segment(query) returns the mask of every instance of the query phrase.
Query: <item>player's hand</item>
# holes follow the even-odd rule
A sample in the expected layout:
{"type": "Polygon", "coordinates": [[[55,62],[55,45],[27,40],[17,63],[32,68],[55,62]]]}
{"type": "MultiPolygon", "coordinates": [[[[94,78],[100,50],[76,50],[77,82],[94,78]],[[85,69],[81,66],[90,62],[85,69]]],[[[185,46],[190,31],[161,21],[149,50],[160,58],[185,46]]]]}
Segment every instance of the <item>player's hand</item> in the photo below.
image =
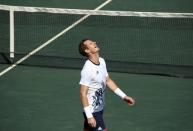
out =
{"type": "Polygon", "coordinates": [[[135,104],[135,101],[132,97],[126,96],[124,98],[125,103],[126,102],[131,106],[135,104]]]}
{"type": "Polygon", "coordinates": [[[92,127],[96,127],[96,121],[94,117],[86,119],[88,120],[88,124],[92,127]]]}

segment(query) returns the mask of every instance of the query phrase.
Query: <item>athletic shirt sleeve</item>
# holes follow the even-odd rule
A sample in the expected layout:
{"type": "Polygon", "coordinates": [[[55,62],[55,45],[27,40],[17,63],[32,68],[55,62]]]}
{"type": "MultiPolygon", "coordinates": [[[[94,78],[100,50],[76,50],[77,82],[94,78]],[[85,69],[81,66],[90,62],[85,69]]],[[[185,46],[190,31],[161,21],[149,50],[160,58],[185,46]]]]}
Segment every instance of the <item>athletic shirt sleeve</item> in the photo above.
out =
{"type": "Polygon", "coordinates": [[[89,86],[90,82],[90,73],[88,72],[90,72],[88,67],[86,66],[85,65],[81,72],[81,78],[79,84],[86,86],[89,86]]]}

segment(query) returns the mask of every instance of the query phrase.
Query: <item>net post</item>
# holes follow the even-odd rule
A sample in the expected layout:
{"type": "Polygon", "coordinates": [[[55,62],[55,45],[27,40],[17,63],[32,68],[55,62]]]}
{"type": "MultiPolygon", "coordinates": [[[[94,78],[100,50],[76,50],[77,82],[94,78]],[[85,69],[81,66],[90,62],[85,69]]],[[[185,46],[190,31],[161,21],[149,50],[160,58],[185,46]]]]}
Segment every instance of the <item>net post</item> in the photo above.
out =
{"type": "Polygon", "coordinates": [[[14,43],[14,11],[11,7],[10,10],[10,59],[13,59],[14,57],[14,51],[15,53],[14,48],[15,50],[14,43]]]}

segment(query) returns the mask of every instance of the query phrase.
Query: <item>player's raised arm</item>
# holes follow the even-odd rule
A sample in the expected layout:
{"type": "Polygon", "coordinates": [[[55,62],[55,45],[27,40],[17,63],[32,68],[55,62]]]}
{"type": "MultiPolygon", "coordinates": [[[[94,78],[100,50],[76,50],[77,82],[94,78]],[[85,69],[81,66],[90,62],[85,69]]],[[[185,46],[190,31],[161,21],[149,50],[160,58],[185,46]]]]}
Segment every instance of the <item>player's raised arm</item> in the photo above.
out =
{"type": "Polygon", "coordinates": [[[130,105],[134,105],[135,104],[135,100],[131,97],[127,96],[116,84],[108,75],[107,77],[107,81],[106,84],[107,82],[107,87],[111,89],[114,93],[120,97],[126,102],[130,105]]]}

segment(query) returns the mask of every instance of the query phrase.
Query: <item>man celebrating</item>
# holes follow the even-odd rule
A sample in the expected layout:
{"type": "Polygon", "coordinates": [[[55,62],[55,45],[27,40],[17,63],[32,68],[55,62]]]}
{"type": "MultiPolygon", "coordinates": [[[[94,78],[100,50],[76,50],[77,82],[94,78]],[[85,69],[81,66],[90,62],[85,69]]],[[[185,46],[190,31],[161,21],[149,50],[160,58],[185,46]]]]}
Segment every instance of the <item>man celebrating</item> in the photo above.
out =
{"type": "Polygon", "coordinates": [[[80,85],[80,99],[83,106],[84,112],[84,116],[85,120],[84,125],[84,131],[107,131],[107,129],[105,126],[103,118],[103,114],[104,102],[105,92],[106,86],[116,94],[119,96],[130,105],[134,105],[135,102],[134,99],[126,95],[115,83],[109,76],[106,68],[106,64],[104,59],[99,56],[99,48],[95,42],[89,39],[84,39],[80,42],[79,47],[79,53],[82,55],[87,57],[88,59],[85,63],[81,72],[81,78],[79,83],[80,85]]]}

